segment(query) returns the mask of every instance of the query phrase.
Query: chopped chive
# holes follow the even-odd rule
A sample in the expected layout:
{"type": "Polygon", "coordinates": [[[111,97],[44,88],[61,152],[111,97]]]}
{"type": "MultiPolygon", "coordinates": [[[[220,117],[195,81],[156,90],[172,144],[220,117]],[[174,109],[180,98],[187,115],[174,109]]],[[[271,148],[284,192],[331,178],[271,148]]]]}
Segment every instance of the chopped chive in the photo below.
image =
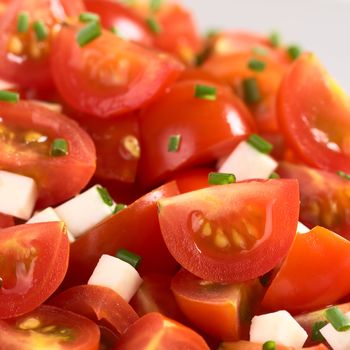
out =
{"type": "Polygon", "coordinates": [[[256,134],[251,134],[247,141],[248,145],[249,144],[262,153],[268,154],[272,151],[273,147],[273,145],[258,135],[256,134]]]}
{"type": "Polygon", "coordinates": [[[79,21],[85,23],[93,21],[99,21],[100,19],[99,15],[96,14],[91,12],[84,12],[79,15],[79,21]]]}
{"type": "Polygon", "coordinates": [[[150,8],[152,12],[156,12],[160,10],[163,1],[161,0],[151,0],[150,3],[150,8]]]}
{"type": "Polygon", "coordinates": [[[50,155],[55,157],[60,156],[66,156],[68,153],[68,143],[65,139],[61,138],[54,139],[51,145],[50,155]]]}
{"type": "Polygon", "coordinates": [[[249,59],[248,65],[247,65],[249,69],[259,72],[264,71],[265,67],[266,67],[266,63],[262,61],[255,59],[251,59],[250,61],[249,59]]]}
{"type": "Polygon", "coordinates": [[[268,53],[266,49],[260,46],[259,46],[252,48],[252,53],[257,55],[266,56],[268,53]]]}
{"type": "Polygon", "coordinates": [[[177,152],[179,150],[181,142],[181,135],[172,135],[169,137],[168,144],[168,152],[177,152]]]}
{"type": "Polygon", "coordinates": [[[327,320],[331,323],[335,330],[342,332],[346,331],[350,329],[350,319],[337,307],[331,307],[326,310],[324,315],[327,320]]]}
{"type": "Polygon", "coordinates": [[[140,264],[141,260],[141,258],[140,256],[129,251],[125,249],[121,249],[116,253],[116,257],[126,262],[132,266],[136,269],[137,269],[140,264]]]}
{"type": "Polygon", "coordinates": [[[127,205],[126,204],[118,203],[117,205],[116,203],[114,210],[113,209],[113,214],[115,214],[121,211],[126,208],[127,208],[127,205]]]}
{"type": "Polygon", "coordinates": [[[207,46],[200,52],[196,55],[195,62],[196,66],[200,66],[207,60],[210,55],[212,51],[212,48],[208,46],[207,46]]]}
{"type": "Polygon", "coordinates": [[[281,46],[282,41],[280,33],[276,32],[278,31],[274,31],[270,33],[269,37],[269,41],[272,47],[277,47],[281,46]]]}
{"type": "Polygon", "coordinates": [[[45,40],[48,36],[48,29],[44,23],[44,22],[40,20],[33,23],[33,28],[35,32],[37,40],[40,41],[41,41],[45,40]]]}
{"type": "Polygon", "coordinates": [[[212,185],[221,185],[234,183],[236,180],[235,176],[234,174],[224,173],[220,173],[210,172],[208,175],[208,183],[212,185]]]}
{"type": "Polygon", "coordinates": [[[290,45],[287,49],[288,54],[291,59],[294,60],[298,58],[301,55],[302,51],[300,47],[296,45],[290,45]]]}
{"type": "Polygon", "coordinates": [[[152,32],[156,34],[159,34],[162,30],[160,24],[153,18],[151,17],[146,19],[146,23],[152,32]]]}
{"type": "Polygon", "coordinates": [[[217,95],[217,91],[216,87],[207,86],[203,85],[196,85],[195,87],[195,91],[194,95],[196,98],[208,100],[212,101],[216,100],[217,95]]]}
{"type": "Polygon", "coordinates": [[[274,172],[269,176],[269,179],[279,179],[280,177],[280,175],[278,173],[274,172]]]}
{"type": "Polygon", "coordinates": [[[101,26],[99,21],[94,21],[90,22],[77,33],[76,39],[80,47],[84,47],[86,45],[91,42],[102,34],[102,31],[101,26]]]}
{"type": "Polygon", "coordinates": [[[13,103],[17,103],[19,101],[20,97],[19,93],[9,91],[5,91],[3,90],[1,91],[0,92],[0,101],[8,102],[13,103]]]}
{"type": "Polygon", "coordinates": [[[267,341],[263,344],[262,349],[263,350],[275,350],[276,348],[276,342],[274,341],[267,341]]]}
{"type": "Polygon", "coordinates": [[[341,177],[342,177],[347,180],[350,180],[350,174],[347,173],[343,171],[338,171],[337,174],[338,175],[341,177]]]}
{"type": "Polygon", "coordinates": [[[112,206],[114,205],[114,202],[108,191],[105,187],[99,186],[96,187],[96,188],[102,200],[106,205],[111,207],[112,206]]]}
{"type": "Polygon", "coordinates": [[[259,102],[261,99],[261,95],[258,83],[256,79],[254,78],[247,78],[242,81],[243,90],[244,98],[245,102],[250,105],[259,102]]]}
{"type": "Polygon", "coordinates": [[[323,336],[320,332],[320,329],[324,327],[324,326],[328,324],[328,322],[326,321],[318,321],[320,322],[315,322],[312,326],[312,331],[311,340],[317,342],[321,342],[325,340],[323,336]]]}
{"type": "Polygon", "coordinates": [[[29,27],[29,16],[27,12],[23,12],[19,13],[17,21],[17,31],[20,33],[24,33],[28,31],[29,27]]]}

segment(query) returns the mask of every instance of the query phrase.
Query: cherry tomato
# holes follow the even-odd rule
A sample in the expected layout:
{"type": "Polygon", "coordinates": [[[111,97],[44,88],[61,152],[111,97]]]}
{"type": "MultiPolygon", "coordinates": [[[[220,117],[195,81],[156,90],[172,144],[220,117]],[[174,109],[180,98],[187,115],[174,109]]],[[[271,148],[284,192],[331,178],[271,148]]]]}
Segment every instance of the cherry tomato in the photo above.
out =
{"type": "Polygon", "coordinates": [[[105,287],[92,285],[81,285],[66,290],[49,301],[50,304],[54,305],[81,315],[103,325],[107,325],[115,334],[120,335],[126,331],[128,327],[138,319],[138,316],[131,306],[121,297],[111,289],[105,287]]]}
{"type": "Polygon", "coordinates": [[[46,207],[64,201],[79,193],[89,181],[95,170],[95,147],[89,135],[77,125],[77,123],[65,116],[33,103],[25,101],[21,101],[15,104],[0,102],[0,126],[1,130],[0,137],[0,152],[2,156],[0,160],[0,167],[4,170],[22,174],[34,178],[39,189],[38,207],[46,207]],[[68,144],[68,154],[61,156],[51,156],[50,150],[53,142],[57,138],[66,140],[68,144]]]}
{"type": "Polygon", "coordinates": [[[294,242],[289,252],[280,269],[273,280],[266,293],[263,300],[262,305],[270,310],[279,310],[284,309],[294,313],[298,312],[314,310],[334,303],[343,297],[350,293],[350,280],[347,276],[347,272],[350,267],[350,242],[330,231],[324,228],[317,226],[308,233],[304,234],[297,234],[294,242]]]}
{"type": "Polygon", "coordinates": [[[84,6],[81,0],[57,0],[53,6],[50,1],[44,0],[13,0],[7,10],[1,21],[0,28],[2,34],[0,40],[0,75],[2,79],[12,81],[25,88],[36,88],[40,90],[46,90],[54,88],[50,72],[49,59],[51,51],[51,40],[58,27],[58,23],[62,23],[69,17],[73,17],[84,11],[84,6]],[[19,33],[17,28],[19,15],[23,12],[27,12],[28,16],[29,25],[26,31],[19,33]],[[37,21],[41,21],[44,26],[44,35],[38,38],[34,28],[37,21]]]}
{"type": "Polygon", "coordinates": [[[83,47],[79,46],[76,36],[81,27],[64,27],[53,41],[53,53],[51,63],[53,76],[57,89],[67,103],[78,111],[103,118],[107,118],[138,109],[158,97],[179,75],[182,70],[182,66],[179,62],[167,55],[147,49],[136,44],[121,39],[111,32],[103,31],[102,35],[83,47]]]}
{"type": "Polygon", "coordinates": [[[51,306],[44,305],[29,313],[17,318],[4,321],[0,321],[0,350],[28,350],[37,349],[82,350],[98,350],[100,333],[96,324],[86,318],[68,311],[51,306]]]}
{"type": "Polygon", "coordinates": [[[208,182],[208,177],[210,172],[214,172],[214,170],[209,168],[195,168],[189,171],[185,171],[177,176],[175,179],[180,192],[181,193],[185,193],[205,188],[210,186],[208,182]]]}
{"type": "Polygon", "coordinates": [[[9,227],[14,226],[14,218],[11,216],[0,213],[0,229],[9,227]]]}
{"type": "Polygon", "coordinates": [[[231,152],[238,143],[249,135],[255,128],[250,114],[240,100],[232,95],[229,90],[205,81],[184,81],[176,84],[157,102],[142,112],[140,116],[141,150],[140,169],[139,180],[146,188],[154,185],[177,172],[198,164],[204,164],[209,163],[231,152]],[[198,84],[217,88],[217,98],[213,101],[202,99],[195,97],[195,89],[198,84]],[[179,134],[181,138],[178,150],[174,152],[168,152],[169,137],[179,134]]]}
{"type": "Polygon", "coordinates": [[[297,180],[280,180],[252,181],[212,187],[184,194],[159,201],[159,219],[162,233],[166,244],[170,252],[179,263],[190,272],[205,280],[219,282],[233,282],[246,281],[265,274],[277,265],[286,254],[292,243],[295,235],[299,211],[299,194],[297,180]]]}
{"type": "Polygon", "coordinates": [[[238,340],[243,338],[248,335],[248,331],[250,324],[258,303],[262,296],[262,287],[259,282],[255,280],[240,284],[224,284],[205,281],[196,277],[182,268],[174,277],[171,284],[171,288],[175,296],[177,302],[180,308],[187,318],[197,327],[207,334],[211,335],[220,340],[238,340]]]}
{"type": "Polygon", "coordinates": [[[311,166],[335,172],[339,170],[350,172],[350,121],[348,117],[350,112],[350,101],[347,95],[338,86],[321,65],[313,54],[304,54],[294,63],[286,75],[279,91],[278,100],[278,115],[281,128],[292,150],[303,160],[311,166]]]}
{"type": "Polygon", "coordinates": [[[55,291],[62,281],[68,268],[69,246],[69,242],[66,233],[66,228],[61,222],[52,223],[20,225],[1,230],[0,241],[0,274],[1,278],[0,299],[0,319],[4,319],[21,315],[27,312],[31,311],[42,303],[55,291]]]}
{"type": "Polygon", "coordinates": [[[115,350],[128,350],[132,349],[145,350],[175,350],[179,349],[194,350],[209,350],[209,348],[201,336],[192,330],[158,313],[150,313],[142,317],[129,328],[120,339],[115,348],[115,350]]]}

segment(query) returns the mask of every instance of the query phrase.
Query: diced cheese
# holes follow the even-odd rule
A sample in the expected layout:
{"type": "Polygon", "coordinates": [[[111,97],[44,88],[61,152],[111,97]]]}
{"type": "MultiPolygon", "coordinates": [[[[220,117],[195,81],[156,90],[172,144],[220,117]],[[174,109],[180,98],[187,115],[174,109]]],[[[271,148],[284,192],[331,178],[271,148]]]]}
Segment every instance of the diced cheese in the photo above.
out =
{"type": "MultiPolygon", "coordinates": [[[[50,222],[62,221],[60,217],[59,217],[54,209],[50,207],[49,207],[44,210],[38,213],[35,213],[33,217],[25,223],[28,224],[50,222]]],[[[67,230],[67,234],[68,238],[71,243],[75,241],[75,237],[71,234],[69,230],[67,230]]]]}
{"type": "Polygon", "coordinates": [[[245,141],[244,141],[239,144],[229,156],[224,161],[220,162],[218,168],[218,172],[225,173],[231,173],[235,175],[238,182],[239,181],[254,179],[267,179],[276,168],[277,168],[278,164],[272,157],[266,154],[260,152],[252,146],[245,141]]]}
{"type": "Polygon", "coordinates": [[[111,205],[106,204],[98,190],[102,186],[97,185],[82,193],[70,200],[55,208],[57,214],[65,223],[68,229],[73,235],[76,238],[80,236],[93,227],[111,215],[115,207],[114,201],[111,205]]]}
{"type": "Polygon", "coordinates": [[[250,330],[250,342],[263,343],[270,340],[274,341],[279,345],[288,346],[297,349],[301,349],[303,346],[308,336],[306,332],[290,314],[286,311],[280,311],[276,312],[253,317],[250,330]]]}
{"type": "Polygon", "coordinates": [[[109,255],[102,255],[95,269],[88,282],[89,285],[96,285],[108,287],[112,289],[120,295],[125,300],[129,302],[140,286],[142,282],[142,280],[137,271],[134,267],[120,259],[109,255]]]}
{"type": "Polygon", "coordinates": [[[38,196],[38,192],[36,184],[32,178],[20,175],[5,171],[0,171],[0,212],[9,215],[25,220],[28,220],[31,216],[38,196]]]}
{"type": "MultiPolygon", "coordinates": [[[[349,350],[350,348],[350,330],[342,332],[338,332],[330,323],[324,327],[320,329],[320,332],[332,348],[334,350],[349,350]]],[[[350,311],[345,314],[350,318],[350,311]]]]}
{"type": "Polygon", "coordinates": [[[300,222],[298,222],[297,229],[297,233],[302,234],[304,234],[310,232],[310,229],[302,223],[300,222]]]}

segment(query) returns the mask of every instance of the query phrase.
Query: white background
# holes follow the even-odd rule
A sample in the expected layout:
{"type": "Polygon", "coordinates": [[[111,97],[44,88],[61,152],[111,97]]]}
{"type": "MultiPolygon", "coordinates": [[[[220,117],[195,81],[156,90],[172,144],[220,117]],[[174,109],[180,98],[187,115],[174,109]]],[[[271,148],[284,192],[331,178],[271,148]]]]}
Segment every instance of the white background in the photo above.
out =
{"type": "Polygon", "coordinates": [[[296,43],[301,45],[305,48],[316,53],[322,62],[347,91],[350,92],[350,0],[219,0],[178,0],[193,10],[202,33],[209,29],[249,29],[267,34],[273,30],[278,30],[286,43],[296,43]]]}

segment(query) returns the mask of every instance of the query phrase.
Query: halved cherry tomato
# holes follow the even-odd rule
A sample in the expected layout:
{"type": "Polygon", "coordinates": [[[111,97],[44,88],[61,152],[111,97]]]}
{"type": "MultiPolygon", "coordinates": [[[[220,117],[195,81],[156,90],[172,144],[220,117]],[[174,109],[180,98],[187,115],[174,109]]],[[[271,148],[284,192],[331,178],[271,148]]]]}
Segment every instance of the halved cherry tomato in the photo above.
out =
{"type": "Polygon", "coordinates": [[[139,180],[146,187],[153,185],[181,170],[197,164],[204,164],[209,163],[229,153],[242,140],[246,138],[254,129],[254,124],[249,112],[241,101],[232,95],[228,89],[205,81],[183,81],[174,85],[161,99],[141,113],[140,118],[141,146],[140,173],[139,180]],[[217,90],[217,98],[213,101],[196,98],[194,88],[198,85],[215,86],[217,90]],[[180,146],[177,152],[168,152],[169,138],[173,135],[180,135],[181,139],[180,146]]]}
{"type": "Polygon", "coordinates": [[[50,304],[68,310],[86,317],[94,321],[111,329],[115,334],[120,335],[126,331],[128,327],[136,321],[139,317],[130,305],[118,294],[111,289],[105,287],[93,285],[81,285],[66,290],[49,301],[50,304]]]}
{"type": "Polygon", "coordinates": [[[0,151],[1,155],[0,164],[1,169],[25,175],[34,178],[39,188],[38,206],[42,207],[49,206],[68,199],[81,191],[91,178],[95,170],[96,157],[94,144],[88,134],[78,126],[76,122],[60,114],[33,103],[25,101],[21,101],[15,104],[0,102],[0,126],[1,130],[0,139],[0,151]],[[50,156],[51,143],[57,138],[64,138],[68,144],[68,154],[63,156],[50,156]]]}
{"type": "Polygon", "coordinates": [[[53,41],[53,53],[51,63],[53,77],[58,90],[66,102],[78,111],[103,118],[107,118],[135,110],[150,102],[163,93],[165,89],[178,77],[183,68],[181,64],[170,56],[144,48],[136,44],[121,39],[111,32],[103,31],[102,35],[85,46],[80,48],[76,39],[77,33],[82,27],[64,27],[53,41]]]}
{"type": "Polygon", "coordinates": [[[348,97],[328,74],[313,54],[304,54],[294,63],[286,75],[279,91],[277,108],[279,120],[282,130],[293,151],[308,164],[315,167],[335,172],[339,170],[350,172],[350,101],[348,97]]]}
{"type": "Polygon", "coordinates": [[[327,306],[336,302],[343,297],[350,293],[350,279],[347,274],[350,268],[350,242],[338,235],[324,228],[317,226],[308,233],[304,234],[297,234],[294,242],[289,252],[280,269],[273,280],[266,293],[263,300],[262,305],[270,310],[278,310],[285,309],[293,313],[313,310],[327,306]]]}
{"type": "Polygon", "coordinates": [[[205,281],[197,277],[182,269],[174,277],[171,284],[171,288],[175,296],[177,302],[180,308],[187,318],[197,327],[206,333],[213,336],[218,339],[228,341],[243,339],[247,336],[251,320],[262,296],[262,287],[259,281],[255,280],[239,284],[224,284],[205,281]]]}
{"type": "Polygon", "coordinates": [[[286,254],[292,243],[295,235],[299,211],[299,194],[297,180],[280,180],[252,181],[212,187],[180,195],[170,198],[159,200],[159,219],[162,233],[166,244],[170,252],[183,267],[195,275],[205,280],[219,282],[229,282],[246,281],[265,274],[277,265],[286,254]]]}
{"type": "Polygon", "coordinates": [[[51,40],[60,23],[64,22],[69,17],[74,17],[84,10],[84,6],[81,0],[56,0],[54,6],[51,1],[43,0],[13,0],[7,9],[6,16],[3,16],[0,26],[0,30],[2,34],[0,40],[0,75],[2,79],[12,81],[25,88],[35,88],[43,90],[52,89],[53,87],[49,63],[49,59],[51,51],[51,40]],[[21,12],[26,12],[29,17],[29,27],[27,31],[19,33],[17,29],[18,17],[21,12]],[[45,26],[46,34],[43,38],[38,38],[34,29],[34,24],[38,21],[42,21],[45,26]]]}
{"type": "Polygon", "coordinates": [[[147,194],[123,210],[114,215],[89,231],[71,245],[70,267],[68,273],[69,282],[74,284],[85,283],[88,279],[102,254],[106,254],[115,255],[118,250],[122,248],[126,249],[141,256],[142,260],[138,271],[143,275],[148,273],[157,272],[173,273],[177,269],[177,264],[168,251],[163,240],[160,230],[157,215],[157,206],[156,202],[160,199],[178,194],[178,190],[174,182],[165,185],[147,194]]]}
{"type": "Polygon", "coordinates": [[[296,165],[282,161],[277,171],[282,178],[296,178],[299,182],[301,198],[300,219],[304,224],[311,228],[318,225],[325,227],[339,234],[350,240],[350,213],[348,209],[350,205],[350,181],[340,176],[333,173],[312,168],[302,165],[296,165]]]}
{"type": "Polygon", "coordinates": [[[14,218],[11,216],[0,213],[0,229],[9,227],[14,226],[14,218]]]}
{"type": "Polygon", "coordinates": [[[128,350],[132,349],[143,350],[176,350],[180,349],[193,350],[209,350],[209,348],[202,337],[191,329],[184,326],[177,322],[167,318],[158,313],[149,313],[141,318],[131,326],[118,342],[114,350],[128,350]]]}
{"type": "Polygon", "coordinates": [[[71,350],[98,350],[100,333],[96,324],[86,318],[68,311],[51,306],[42,305],[34,311],[20,317],[4,321],[0,321],[0,350],[34,350],[44,349],[71,350]]]}
{"type": "Polygon", "coordinates": [[[4,319],[21,315],[32,310],[40,305],[55,291],[62,281],[68,268],[69,246],[69,242],[66,233],[66,228],[62,223],[56,222],[50,223],[21,225],[1,230],[0,241],[0,274],[1,278],[0,297],[0,319],[4,319]]]}
{"type": "Polygon", "coordinates": [[[214,172],[214,170],[209,168],[194,168],[194,169],[180,173],[175,179],[180,192],[181,193],[185,193],[205,188],[210,186],[208,182],[208,177],[210,172],[214,172]]]}
{"type": "Polygon", "coordinates": [[[98,14],[100,17],[102,25],[108,30],[114,30],[118,36],[126,40],[130,40],[146,46],[151,46],[153,42],[153,37],[145,21],[143,20],[130,9],[121,3],[110,0],[86,0],[84,1],[88,11],[98,14]]]}

